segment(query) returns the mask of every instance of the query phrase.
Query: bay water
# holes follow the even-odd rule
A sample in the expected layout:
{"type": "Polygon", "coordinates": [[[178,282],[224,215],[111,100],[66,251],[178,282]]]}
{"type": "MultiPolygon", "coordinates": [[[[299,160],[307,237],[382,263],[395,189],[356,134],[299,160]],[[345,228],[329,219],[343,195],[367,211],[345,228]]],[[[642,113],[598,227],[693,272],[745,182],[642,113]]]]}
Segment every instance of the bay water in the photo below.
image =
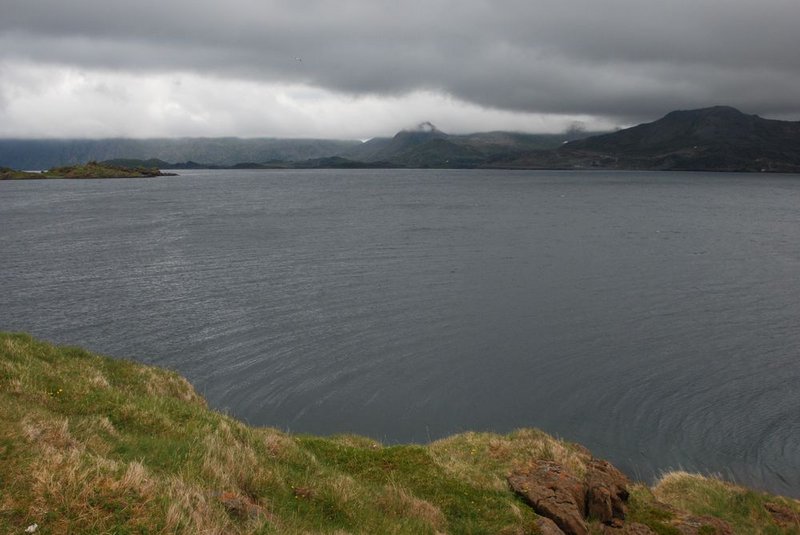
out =
{"type": "Polygon", "coordinates": [[[0,330],[24,331],[47,340],[174,369],[186,376],[214,407],[253,424],[316,434],[359,433],[388,443],[425,442],[466,430],[505,432],[531,426],[584,445],[636,478],[649,481],[670,468],[718,474],[729,480],[800,497],[800,176],[684,173],[433,170],[179,171],[182,176],[151,179],[0,181],[0,330]]]}

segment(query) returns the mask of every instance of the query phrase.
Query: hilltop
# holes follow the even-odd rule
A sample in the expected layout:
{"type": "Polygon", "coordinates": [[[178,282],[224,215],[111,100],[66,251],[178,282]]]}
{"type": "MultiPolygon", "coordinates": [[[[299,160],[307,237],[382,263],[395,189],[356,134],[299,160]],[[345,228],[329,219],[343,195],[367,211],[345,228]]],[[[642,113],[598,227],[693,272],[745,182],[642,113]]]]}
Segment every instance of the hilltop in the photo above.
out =
{"type": "Polygon", "coordinates": [[[275,429],[250,427],[230,416],[211,410],[186,380],[174,372],[96,355],[77,348],[53,346],[22,334],[0,334],[0,532],[21,534],[29,528],[40,534],[80,533],[295,534],[305,533],[424,534],[587,534],[627,535],[799,534],[800,502],[749,490],[717,480],[684,473],[667,474],[652,487],[633,482],[579,445],[552,438],[541,431],[526,429],[506,435],[467,432],[425,445],[385,446],[369,438],[347,435],[324,437],[289,434],[275,429]]]}

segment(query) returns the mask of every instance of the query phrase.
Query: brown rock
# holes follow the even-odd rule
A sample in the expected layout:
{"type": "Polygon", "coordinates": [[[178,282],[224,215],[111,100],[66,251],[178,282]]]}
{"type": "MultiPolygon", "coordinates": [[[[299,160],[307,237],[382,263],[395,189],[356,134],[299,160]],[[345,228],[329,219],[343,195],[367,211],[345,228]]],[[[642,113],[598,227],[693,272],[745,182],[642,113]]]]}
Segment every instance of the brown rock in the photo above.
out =
{"type": "Polygon", "coordinates": [[[588,518],[596,519],[604,523],[609,523],[613,518],[613,514],[611,493],[607,487],[599,486],[588,488],[586,503],[586,514],[588,518]]]}
{"type": "Polygon", "coordinates": [[[766,510],[769,512],[776,524],[783,528],[800,528],[800,516],[790,508],[782,504],[774,502],[767,502],[765,505],[766,510]]]}
{"type": "Polygon", "coordinates": [[[537,532],[541,535],[565,535],[563,531],[551,520],[545,517],[540,517],[534,522],[537,528],[537,532]]]}
{"type": "Polygon", "coordinates": [[[627,508],[626,504],[629,498],[627,487],[630,483],[627,477],[607,461],[592,459],[588,464],[585,480],[586,484],[586,515],[605,523],[610,523],[614,519],[624,520],[627,513],[627,508]]]}
{"type": "MultiPolygon", "coordinates": [[[[564,467],[552,461],[535,461],[531,467],[521,471],[514,472],[508,480],[512,490],[525,499],[539,515],[549,518],[564,532],[569,535],[583,535],[589,532],[585,519],[589,518],[598,520],[608,526],[618,530],[623,529],[629,495],[627,488],[631,481],[609,462],[593,458],[587,464],[586,473],[583,479],[579,479],[564,467]]],[[[640,530],[639,526],[631,529],[640,530]]]]}
{"type": "Polygon", "coordinates": [[[511,489],[531,505],[536,513],[550,519],[567,535],[588,535],[588,528],[583,518],[583,514],[585,507],[585,487],[583,483],[559,464],[551,461],[535,461],[532,467],[522,472],[514,472],[508,479],[511,489]]]}

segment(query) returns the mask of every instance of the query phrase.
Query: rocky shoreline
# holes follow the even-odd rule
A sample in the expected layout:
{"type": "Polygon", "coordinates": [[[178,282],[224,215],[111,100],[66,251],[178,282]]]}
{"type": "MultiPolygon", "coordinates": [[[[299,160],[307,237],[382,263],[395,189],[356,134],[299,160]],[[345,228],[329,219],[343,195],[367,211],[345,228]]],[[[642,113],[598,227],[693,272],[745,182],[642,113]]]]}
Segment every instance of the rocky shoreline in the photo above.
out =
{"type": "MultiPolygon", "coordinates": [[[[630,493],[628,489],[634,484],[626,476],[607,461],[591,458],[582,477],[577,476],[564,466],[552,461],[537,460],[524,470],[515,472],[508,477],[509,487],[541,516],[536,523],[542,535],[590,535],[593,531],[590,522],[600,523],[602,535],[655,535],[666,532],[684,535],[733,535],[736,531],[729,521],[713,516],[690,514],[666,503],[654,501],[650,513],[665,519],[652,527],[640,522],[630,520],[629,509],[630,493]]],[[[775,502],[765,502],[764,509],[770,514],[776,525],[786,529],[798,528],[797,513],[785,505],[775,502]]]]}

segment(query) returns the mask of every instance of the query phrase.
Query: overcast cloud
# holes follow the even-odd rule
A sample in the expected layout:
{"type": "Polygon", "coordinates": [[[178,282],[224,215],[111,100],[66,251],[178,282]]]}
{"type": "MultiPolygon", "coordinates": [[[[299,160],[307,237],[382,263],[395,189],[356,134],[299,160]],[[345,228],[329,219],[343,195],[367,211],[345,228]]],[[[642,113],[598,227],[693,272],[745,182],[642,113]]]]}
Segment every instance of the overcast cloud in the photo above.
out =
{"type": "Polygon", "coordinates": [[[431,120],[445,130],[457,132],[497,129],[556,131],[579,119],[590,128],[606,128],[654,119],[671,110],[726,104],[769,117],[796,119],[800,117],[800,56],[797,52],[800,5],[796,0],[663,0],[525,0],[515,1],[433,0],[417,1],[345,0],[335,1],[191,0],[121,2],[113,0],[0,0],[0,137],[217,135],[319,137],[367,137],[385,135],[422,120],[431,120]]]}

